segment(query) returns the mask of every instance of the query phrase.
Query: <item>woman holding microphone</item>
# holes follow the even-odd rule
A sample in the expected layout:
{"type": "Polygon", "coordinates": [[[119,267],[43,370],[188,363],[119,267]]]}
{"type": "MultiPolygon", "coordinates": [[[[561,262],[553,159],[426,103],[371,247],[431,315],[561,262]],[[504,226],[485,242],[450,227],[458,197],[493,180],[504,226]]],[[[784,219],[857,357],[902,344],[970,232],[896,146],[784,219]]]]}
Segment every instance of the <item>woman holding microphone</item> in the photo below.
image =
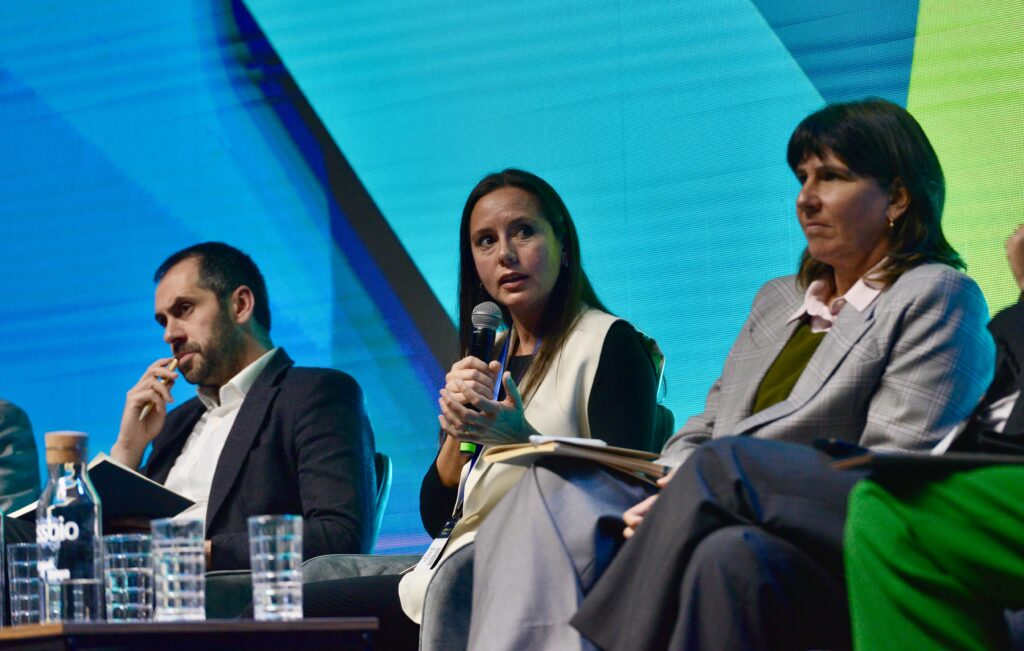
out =
{"type": "Polygon", "coordinates": [[[485,446],[524,442],[532,435],[597,438],[617,446],[650,450],[657,447],[655,413],[658,368],[656,345],[603,307],[583,269],[576,229],[562,199],[545,180],[522,170],[510,169],[484,177],[471,192],[464,206],[459,234],[459,328],[464,357],[453,365],[439,394],[441,448],[423,480],[420,511],[427,531],[437,539],[424,558],[411,573],[330,581],[306,586],[306,616],[378,616],[381,620],[381,642],[388,648],[415,647],[428,583],[439,567],[472,542],[478,526],[525,470],[519,466],[487,463],[479,454],[485,446]],[[474,307],[487,302],[495,302],[506,330],[499,334],[487,361],[469,355],[474,307]],[[478,446],[474,452],[462,449],[464,441],[478,446]]]}

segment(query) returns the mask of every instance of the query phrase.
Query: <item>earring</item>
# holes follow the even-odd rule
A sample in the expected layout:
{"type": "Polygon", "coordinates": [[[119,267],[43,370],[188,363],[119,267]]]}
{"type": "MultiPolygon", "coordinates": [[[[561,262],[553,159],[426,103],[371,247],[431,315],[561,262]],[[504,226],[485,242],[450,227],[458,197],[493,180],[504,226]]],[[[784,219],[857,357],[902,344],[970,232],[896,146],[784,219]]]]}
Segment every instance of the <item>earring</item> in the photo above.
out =
{"type": "Polygon", "coordinates": [[[891,230],[895,228],[895,219],[891,218],[888,218],[888,223],[890,231],[891,230]]]}
{"type": "Polygon", "coordinates": [[[562,269],[567,269],[569,266],[569,262],[567,258],[563,257],[561,264],[562,269]]]}

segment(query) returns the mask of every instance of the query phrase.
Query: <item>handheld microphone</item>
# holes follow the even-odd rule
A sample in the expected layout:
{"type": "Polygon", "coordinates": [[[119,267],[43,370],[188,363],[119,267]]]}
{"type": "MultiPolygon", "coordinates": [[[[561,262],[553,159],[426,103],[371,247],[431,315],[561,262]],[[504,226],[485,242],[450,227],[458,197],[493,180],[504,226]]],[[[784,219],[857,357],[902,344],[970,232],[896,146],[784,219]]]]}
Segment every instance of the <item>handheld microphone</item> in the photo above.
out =
{"type": "MultiPolygon", "coordinates": [[[[471,316],[471,321],[473,328],[470,340],[469,355],[488,363],[493,349],[496,331],[502,322],[502,315],[500,307],[494,302],[488,301],[481,303],[474,307],[471,316]]],[[[464,454],[475,454],[478,446],[474,443],[460,442],[460,452],[464,454]]],[[[502,378],[498,378],[499,383],[502,378]]]]}

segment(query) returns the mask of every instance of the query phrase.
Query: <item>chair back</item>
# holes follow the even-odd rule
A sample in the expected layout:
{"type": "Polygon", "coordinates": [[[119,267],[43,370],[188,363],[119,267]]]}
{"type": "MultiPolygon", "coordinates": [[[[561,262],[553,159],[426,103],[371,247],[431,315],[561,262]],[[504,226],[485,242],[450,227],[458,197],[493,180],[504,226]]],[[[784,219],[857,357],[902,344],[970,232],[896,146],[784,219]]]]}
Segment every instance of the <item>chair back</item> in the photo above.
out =
{"type": "Polygon", "coordinates": [[[655,373],[656,381],[656,407],[654,428],[655,428],[654,452],[658,452],[667,441],[675,433],[675,420],[673,412],[666,406],[662,402],[667,392],[667,384],[664,377],[666,358],[656,341],[642,332],[637,332],[647,352],[655,373]]]}
{"type": "Polygon", "coordinates": [[[392,463],[390,457],[384,453],[377,451],[374,460],[376,479],[375,511],[373,540],[374,546],[382,526],[383,516],[389,499],[392,483],[392,463]]]}
{"type": "Polygon", "coordinates": [[[673,412],[666,406],[660,403],[655,406],[656,410],[655,415],[655,447],[654,452],[659,452],[667,441],[675,432],[675,420],[673,412]]]}

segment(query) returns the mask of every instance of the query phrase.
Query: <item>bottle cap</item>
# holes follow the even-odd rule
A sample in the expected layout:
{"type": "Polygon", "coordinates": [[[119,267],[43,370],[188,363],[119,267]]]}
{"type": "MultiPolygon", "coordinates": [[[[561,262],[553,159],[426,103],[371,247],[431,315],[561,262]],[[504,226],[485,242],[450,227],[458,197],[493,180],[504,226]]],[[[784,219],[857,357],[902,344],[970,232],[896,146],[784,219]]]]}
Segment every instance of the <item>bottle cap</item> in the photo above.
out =
{"type": "Polygon", "coordinates": [[[58,431],[45,433],[46,461],[48,465],[71,463],[84,463],[87,453],[88,433],[72,431],[58,431]]]}

